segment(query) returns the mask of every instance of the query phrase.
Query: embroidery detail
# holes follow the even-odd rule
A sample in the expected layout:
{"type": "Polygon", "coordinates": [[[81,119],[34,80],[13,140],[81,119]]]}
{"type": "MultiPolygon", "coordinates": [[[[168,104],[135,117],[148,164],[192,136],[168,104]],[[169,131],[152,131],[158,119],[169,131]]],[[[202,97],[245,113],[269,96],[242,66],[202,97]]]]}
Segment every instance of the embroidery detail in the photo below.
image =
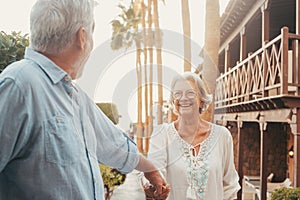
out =
{"type": "Polygon", "coordinates": [[[211,131],[209,135],[200,145],[199,154],[194,156],[191,152],[195,148],[182,139],[175,128],[172,123],[171,133],[173,133],[176,139],[181,143],[181,147],[183,154],[184,160],[187,166],[187,171],[188,181],[189,187],[187,191],[187,197],[190,199],[196,199],[196,194],[201,200],[205,198],[204,197],[205,192],[208,178],[209,168],[208,160],[211,150],[217,139],[215,134],[214,125],[211,125],[211,131]]]}

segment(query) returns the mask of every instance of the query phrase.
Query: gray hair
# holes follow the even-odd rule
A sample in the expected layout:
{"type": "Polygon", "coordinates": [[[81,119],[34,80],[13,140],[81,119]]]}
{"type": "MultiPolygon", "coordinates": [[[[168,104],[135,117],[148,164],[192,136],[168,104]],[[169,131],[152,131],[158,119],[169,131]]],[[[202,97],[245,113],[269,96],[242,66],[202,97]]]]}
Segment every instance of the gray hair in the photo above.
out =
{"type": "Polygon", "coordinates": [[[82,27],[87,30],[91,30],[94,20],[94,8],[96,4],[94,0],[37,0],[33,7],[31,11],[30,18],[30,45],[33,49],[41,52],[45,52],[53,54],[59,53],[71,44],[74,40],[76,36],[77,31],[82,27]]]}
{"type": "Polygon", "coordinates": [[[203,107],[201,111],[202,111],[208,108],[209,105],[212,101],[212,95],[207,92],[206,87],[200,76],[194,73],[190,72],[184,72],[183,74],[177,75],[173,78],[171,85],[170,103],[173,110],[175,114],[178,114],[178,112],[173,104],[174,100],[173,95],[172,93],[176,83],[181,80],[186,80],[191,81],[195,84],[200,95],[200,101],[203,102],[203,107]]]}

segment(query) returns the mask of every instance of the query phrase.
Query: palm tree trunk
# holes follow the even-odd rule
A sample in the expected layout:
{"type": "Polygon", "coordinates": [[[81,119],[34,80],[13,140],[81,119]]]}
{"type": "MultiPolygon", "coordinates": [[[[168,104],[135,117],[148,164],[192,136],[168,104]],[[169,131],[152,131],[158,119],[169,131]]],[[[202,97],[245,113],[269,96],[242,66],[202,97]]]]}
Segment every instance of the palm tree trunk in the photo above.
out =
{"type": "MultiPolygon", "coordinates": [[[[148,59],[147,52],[147,46],[148,48],[147,42],[146,23],[146,18],[145,20],[146,14],[146,10],[144,2],[144,0],[142,0],[141,5],[142,3],[142,23],[143,37],[144,49],[143,47],[144,63],[144,80],[145,84],[144,89],[144,108],[145,114],[144,112],[145,121],[143,125],[144,127],[144,139],[148,140],[148,124],[149,126],[148,119],[148,109],[149,111],[148,104],[148,84],[147,63],[148,59]]],[[[145,148],[143,150],[144,153],[148,151],[148,145],[146,140],[145,148]]]]}
{"type": "MultiPolygon", "coordinates": [[[[208,86],[209,91],[214,95],[216,84],[216,79],[219,74],[218,65],[218,53],[220,38],[220,25],[219,4],[219,0],[206,0],[206,7],[205,30],[205,42],[203,56],[204,56],[204,60],[202,76],[205,80],[208,86]]],[[[213,116],[214,104],[213,102],[206,112],[203,113],[203,117],[212,122],[213,116]]]]}
{"type": "Polygon", "coordinates": [[[149,92],[149,99],[148,106],[149,104],[148,110],[149,108],[148,123],[148,127],[147,134],[145,142],[145,152],[147,153],[149,149],[149,140],[152,133],[153,127],[153,120],[152,115],[153,115],[152,111],[153,103],[153,83],[152,85],[153,79],[153,50],[152,45],[153,47],[153,43],[152,20],[152,0],[148,0],[147,15],[148,13],[148,27],[147,32],[148,30],[147,44],[149,56],[149,80],[148,84],[149,92]]]}
{"type": "Polygon", "coordinates": [[[181,8],[182,14],[182,22],[184,38],[184,71],[191,71],[191,33],[190,28],[191,30],[190,20],[189,1],[187,0],[181,0],[181,2],[182,10],[181,8]]]}
{"type": "Polygon", "coordinates": [[[137,137],[137,146],[140,152],[143,152],[143,139],[142,141],[143,136],[143,132],[142,113],[142,75],[141,56],[141,49],[140,42],[136,41],[137,50],[136,51],[136,67],[138,83],[138,113],[136,129],[137,137]]]}
{"type": "Polygon", "coordinates": [[[153,18],[155,29],[155,44],[156,48],[157,64],[157,73],[158,79],[157,77],[158,83],[157,81],[158,89],[158,97],[157,116],[157,124],[162,124],[163,120],[162,108],[163,104],[163,97],[162,78],[162,52],[161,47],[162,49],[161,33],[159,25],[158,6],[157,0],[153,0],[154,15],[153,18]]]}

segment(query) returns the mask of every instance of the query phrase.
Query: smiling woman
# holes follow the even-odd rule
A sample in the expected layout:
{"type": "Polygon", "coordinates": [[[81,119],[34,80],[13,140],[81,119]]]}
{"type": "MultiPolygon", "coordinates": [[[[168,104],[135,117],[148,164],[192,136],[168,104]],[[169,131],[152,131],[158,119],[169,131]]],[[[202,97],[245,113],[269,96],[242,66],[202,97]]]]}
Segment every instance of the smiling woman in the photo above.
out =
{"type": "Polygon", "coordinates": [[[186,199],[190,200],[203,199],[218,199],[231,200],[235,198],[240,187],[238,182],[239,178],[234,166],[233,157],[233,146],[231,134],[226,128],[209,122],[203,119],[200,114],[210,103],[212,98],[207,92],[203,83],[199,76],[190,72],[187,72],[182,75],[174,76],[171,86],[170,104],[171,102],[174,111],[178,116],[177,120],[169,124],[163,124],[156,127],[151,137],[150,148],[148,154],[148,158],[152,161],[165,177],[172,189],[170,193],[169,199],[186,199]]]}

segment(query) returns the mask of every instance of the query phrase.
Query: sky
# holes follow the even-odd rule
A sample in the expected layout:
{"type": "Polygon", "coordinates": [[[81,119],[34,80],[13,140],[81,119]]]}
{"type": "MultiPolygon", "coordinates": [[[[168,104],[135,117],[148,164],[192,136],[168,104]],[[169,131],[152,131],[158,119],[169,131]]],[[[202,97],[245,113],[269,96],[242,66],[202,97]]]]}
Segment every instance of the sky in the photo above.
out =
{"type": "MultiPolygon", "coordinates": [[[[135,49],[123,50],[116,52],[111,51],[109,48],[112,29],[110,22],[120,13],[120,9],[116,6],[122,1],[125,6],[130,0],[98,0],[99,4],[95,9],[94,49],[86,66],[83,76],[78,80],[78,84],[82,87],[95,102],[113,102],[117,104],[119,112],[122,116],[120,120],[120,127],[127,130],[130,122],[136,122],[137,101],[136,92],[135,49]]],[[[159,14],[160,26],[163,31],[164,38],[163,55],[164,74],[163,79],[164,95],[164,99],[168,99],[169,92],[168,87],[170,84],[170,79],[172,75],[183,71],[182,53],[182,35],[181,10],[180,1],[170,0],[165,0],[165,5],[159,0],[159,14]]],[[[31,8],[36,0],[0,0],[1,4],[0,15],[0,31],[4,31],[9,34],[12,31],[21,31],[22,34],[29,33],[29,17],[31,8]]],[[[198,55],[203,45],[204,41],[205,0],[190,0],[191,35],[192,45],[192,65],[198,65],[201,60],[198,55]]],[[[224,10],[228,0],[220,0],[220,13],[224,10]]],[[[156,92],[153,99],[157,99],[156,92]]]]}
{"type": "MultiPolygon", "coordinates": [[[[36,0],[0,0],[1,4],[0,13],[0,30],[10,33],[12,31],[20,31],[23,33],[29,33],[29,18],[30,10],[35,1],[36,0]]],[[[111,30],[110,21],[115,18],[116,14],[120,12],[117,6],[119,2],[128,2],[128,0],[98,0],[99,4],[95,10],[95,18],[96,24],[95,35],[95,46],[99,45],[103,42],[110,38],[111,34],[111,30]]],[[[175,31],[181,32],[181,16],[177,15],[174,15],[174,13],[180,13],[180,2],[172,0],[173,1],[165,0],[166,4],[159,3],[160,15],[160,19],[161,27],[175,31]]],[[[199,42],[203,43],[204,4],[205,0],[190,0],[190,8],[192,24],[192,39],[199,42]],[[199,24],[195,25],[194,20],[198,20],[199,24]],[[194,27],[197,26],[198,28],[194,27]]],[[[220,11],[224,10],[226,5],[229,0],[220,0],[220,11]]]]}

